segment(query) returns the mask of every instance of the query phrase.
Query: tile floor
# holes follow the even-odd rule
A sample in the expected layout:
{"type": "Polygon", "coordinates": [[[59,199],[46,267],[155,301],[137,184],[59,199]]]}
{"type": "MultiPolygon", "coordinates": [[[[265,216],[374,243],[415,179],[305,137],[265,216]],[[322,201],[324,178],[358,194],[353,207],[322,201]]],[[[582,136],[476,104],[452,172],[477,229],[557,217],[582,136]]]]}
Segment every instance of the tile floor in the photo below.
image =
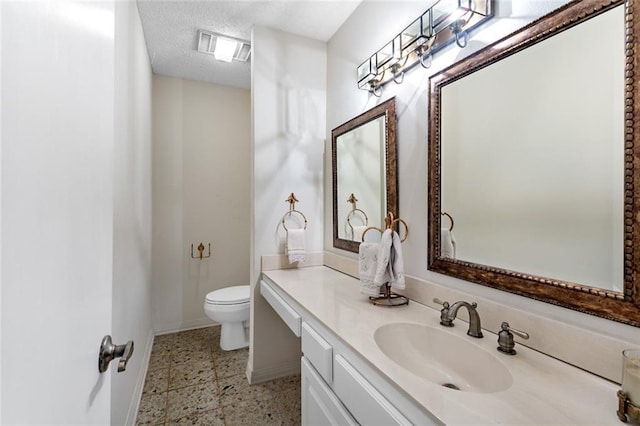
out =
{"type": "Polygon", "coordinates": [[[300,425],[300,375],[289,377],[249,386],[246,376],[248,349],[225,352],[219,348],[219,326],[205,328],[155,337],[136,424],[141,425],[205,425],[209,426],[260,425],[300,425]]]}

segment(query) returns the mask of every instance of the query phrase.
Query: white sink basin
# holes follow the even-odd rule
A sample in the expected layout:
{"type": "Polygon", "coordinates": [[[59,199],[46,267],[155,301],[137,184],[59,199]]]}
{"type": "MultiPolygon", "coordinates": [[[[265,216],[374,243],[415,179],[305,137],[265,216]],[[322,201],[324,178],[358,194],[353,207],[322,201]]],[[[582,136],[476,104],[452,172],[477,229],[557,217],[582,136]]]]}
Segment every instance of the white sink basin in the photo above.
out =
{"type": "Polygon", "coordinates": [[[374,333],[375,342],[385,355],[397,364],[412,373],[436,384],[462,391],[481,393],[490,393],[503,391],[509,388],[513,382],[512,375],[497,357],[467,340],[467,336],[461,338],[438,328],[409,323],[391,323],[378,328],[374,333]]]}

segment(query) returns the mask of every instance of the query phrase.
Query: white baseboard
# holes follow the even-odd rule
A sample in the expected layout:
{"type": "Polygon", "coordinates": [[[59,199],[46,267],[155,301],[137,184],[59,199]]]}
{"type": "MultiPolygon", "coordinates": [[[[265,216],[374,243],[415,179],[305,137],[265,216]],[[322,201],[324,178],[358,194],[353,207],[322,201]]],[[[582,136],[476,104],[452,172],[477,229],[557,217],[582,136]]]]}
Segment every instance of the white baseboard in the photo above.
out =
{"type": "Polygon", "coordinates": [[[301,374],[301,358],[268,368],[257,371],[253,370],[252,369],[250,364],[247,365],[247,370],[246,372],[247,378],[250,384],[256,384],[283,377],[301,374]]]}
{"type": "Polygon", "coordinates": [[[208,318],[201,318],[203,319],[190,320],[186,321],[167,324],[162,325],[154,328],[155,335],[169,334],[178,332],[185,331],[217,325],[217,323],[208,318]]]}
{"type": "Polygon", "coordinates": [[[134,426],[136,423],[145,380],[147,373],[153,346],[154,336],[153,331],[150,330],[145,346],[143,356],[142,365],[136,383],[127,415],[125,424],[128,426],[134,426]]]}

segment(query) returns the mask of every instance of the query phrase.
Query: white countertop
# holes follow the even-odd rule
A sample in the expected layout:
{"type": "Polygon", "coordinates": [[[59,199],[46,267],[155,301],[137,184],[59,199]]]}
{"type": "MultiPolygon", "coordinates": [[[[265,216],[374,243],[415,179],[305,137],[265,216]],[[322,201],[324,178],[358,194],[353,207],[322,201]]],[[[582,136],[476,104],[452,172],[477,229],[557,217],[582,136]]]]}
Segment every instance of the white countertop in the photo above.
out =
{"type": "Polygon", "coordinates": [[[459,320],[455,321],[457,327],[447,328],[439,326],[439,311],[411,301],[408,306],[389,308],[375,306],[369,303],[367,297],[359,292],[359,280],[323,266],[267,271],[262,273],[373,366],[384,376],[445,424],[572,425],[617,425],[621,424],[616,415],[618,385],[516,343],[517,354],[513,357],[497,352],[497,335],[484,330],[485,338],[476,339],[466,335],[467,324],[459,320]],[[379,349],[374,340],[374,333],[379,326],[395,322],[408,322],[437,327],[459,336],[495,355],[513,375],[513,385],[504,391],[493,393],[472,393],[448,389],[415,375],[396,364],[379,349]]]}

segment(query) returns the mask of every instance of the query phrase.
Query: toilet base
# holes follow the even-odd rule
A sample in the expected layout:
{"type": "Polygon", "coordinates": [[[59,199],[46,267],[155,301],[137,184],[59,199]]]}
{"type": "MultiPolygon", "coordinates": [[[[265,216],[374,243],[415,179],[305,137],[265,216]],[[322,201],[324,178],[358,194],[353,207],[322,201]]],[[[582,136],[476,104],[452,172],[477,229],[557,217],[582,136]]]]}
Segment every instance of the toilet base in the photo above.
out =
{"type": "Polygon", "coordinates": [[[249,347],[249,332],[248,328],[245,328],[245,322],[241,321],[239,322],[232,322],[222,323],[220,339],[220,348],[224,351],[229,351],[249,347]]]}

